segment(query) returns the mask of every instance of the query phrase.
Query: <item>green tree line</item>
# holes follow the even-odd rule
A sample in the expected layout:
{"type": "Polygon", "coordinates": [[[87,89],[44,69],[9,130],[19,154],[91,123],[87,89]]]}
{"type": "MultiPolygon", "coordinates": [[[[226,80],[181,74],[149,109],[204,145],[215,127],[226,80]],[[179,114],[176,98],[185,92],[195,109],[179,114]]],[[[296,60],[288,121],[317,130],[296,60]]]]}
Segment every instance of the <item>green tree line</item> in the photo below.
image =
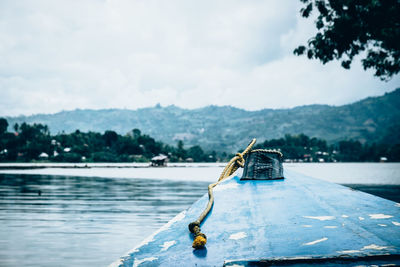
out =
{"type": "Polygon", "coordinates": [[[156,155],[163,154],[168,155],[169,161],[176,162],[182,161],[205,162],[212,162],[217,160],[216,151],[205,152],[200,146],[195,146],[185,149],[182,141],[178,141],[177,146],[171,146],[156,140],[150,136],[142,133],[139,129],[134,129],[125,135],[121,135],[109,130],[103,133],[93,132],[82,132],[78,130],[70,134],[62,133],[55,135],[51,135],[47,126],[40,124],[31,124],[22,123],[21,125],[15,124],[12,132],[7,132],[8,124],[6,119],[0,117],[0,161],[7,162],[28,162],[38,160],[44,160],[58,162],[141,162],[146,162],[156,155]]]}
{"type": "Polygon", "coordinates": [[[374,162],[383,161],[400,162],[400,144],[393,145],[389,144],[366,143],[362,144],[360,141],[354,140],[343,140],[333,144],[328,144],[325,140],[313,137],[313,139],[303,134],[297,135],[287,135],[283,138],[277,139],[267,140],[263,143],[256,146],[256,148],[263,148],[276,149],[281,151],[287,161],[320,162],[374,162]]]}
{"type": "MultiPolygon", "coordinates": [[[[78,130],[70,134],[62,133],[51,135],[47,125],[37,124],[15,124],[12,130],[8,131],[9,126],[6,119],[0,117],[0,162],[27,162],[36,161],[73,162],[147,162],[153,157],[160,154],[167,155],[170,162],[212,162],[229,160],[233,155],[219,151],[205,151],[198,145],[185,148],[183,141],[178,141],[175,147],[156,140],[150,136],[142,133],[139,129],[134,129],[123,136],[109,129],[103,133],[93,132],[82,132],[78,130]]],[[[395,145],[371,143],[364,143],[354,140],[345,140],[329,145],[325,140],[307,136],[303,134],[298,135],[286,135],[282,138],[267,140],[259,144],[254,148],[276,149],[282,152],[286,161],[305,162],[370,162],[385,161],[400,162],[400,143],[395,145]]]]}

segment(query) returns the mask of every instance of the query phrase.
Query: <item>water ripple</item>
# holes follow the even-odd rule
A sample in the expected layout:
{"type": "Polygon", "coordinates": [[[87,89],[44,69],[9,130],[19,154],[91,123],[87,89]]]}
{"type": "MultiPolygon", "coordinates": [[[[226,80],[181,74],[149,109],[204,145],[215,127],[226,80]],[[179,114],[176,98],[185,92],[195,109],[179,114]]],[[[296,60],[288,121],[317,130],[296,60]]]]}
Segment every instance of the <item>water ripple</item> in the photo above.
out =
{"type": "Polygon", "coordinates": [[[0,220],[2,226],[0,230],[0,266],[77,266],[81,265],[98,266],[105,266],[116,259],[164,224],[181,211],[187,208],[202,195],[206,192],[208,183],[202,182],[187,182],[160,180],[126,179],[37,175],[0,174],[0,220]]]}

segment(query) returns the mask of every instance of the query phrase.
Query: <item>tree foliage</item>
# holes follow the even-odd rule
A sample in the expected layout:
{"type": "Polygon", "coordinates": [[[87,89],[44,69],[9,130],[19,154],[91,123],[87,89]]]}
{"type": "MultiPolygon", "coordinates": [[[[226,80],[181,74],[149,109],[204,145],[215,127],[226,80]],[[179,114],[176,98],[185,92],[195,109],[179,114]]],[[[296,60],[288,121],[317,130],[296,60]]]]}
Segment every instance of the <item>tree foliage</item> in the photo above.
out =
{"type": "Polygon", "coordinates": [[[8,127],[8,121],[5,119],[4,118],[0,118],[0,135],[6,132],[8,127]]]}
{"type": "Polygon", "coordinates": [[[301,45],[294,50],[294,54],[299,55],[305,54],[310,59],[318,59],[324,64],[333,60],[341,60],[341,64],[345,69],[349,69],[352,61],[355,56],[361,53],[364,57],[362,63],[364,69],[374,69],[375,75],[383,80],[387,80],[400,71],[400,1],[396,0],[300,0],[304,5],[300,12],[303,17],[308,18],[313,11],[319,12],[315,24],[318,31],[315,36],[309,39],[307,46],[301,45]]]}
{"type": "MultiPolygon", "coordinates": [[[[104,134],[95,132],[82,132],[78,130],[69,134],[62,133],[55,135],[51,135],[46,125],[22,123],[20,127],[14,127],[15,132],[3,132],[0,136],[0,162],[26,162],[38,160],[61,162],[117,162],[148,161],[154,156],[161,154],[168,155],[170,162],[185,161],[204,162],[227,161],[233,156],[224,152],[206,151],[197,144],[186,149],[182,140],[178,141],[176,146],[171,146],[156,140],[150,136],[142,133],[136,128],[125,135],[121,135],[113,131],[105,131],[104,134]]],[[[255,148],[277,149],[283,152],[285,159],[296,161],[325,162],[336,161],[341,162],[356,161],[379,161],[381,157],[387,157],[388,161],[400,161],[400,144],[397,139],[384,138],[381,143],[362,143],[356,140],[343,140],[329,145],[325,140],[303,134],[295,135],[286,134],[283,138],[266,140],[258,144],[255,148]]],[[[398,129],[399,125],[395,124],[390,130],[398,129]]],[[[0,119],[4,125],[9,123],[0,119]]],[[[393,137],[389,132],[387,136],[393,137]]]]}
{"type": "Polygon", "coordinates": [[[0,161],[25,161],[43,160],[61,162],[119,162],[148,161],[153,157],[161,153],[168,155],[171,161],[186,161],[189,155],[194,162],[216,161],[215,152],[205,153],[201,147],[197,146],[193,146],[186,150],[183,141],[179,141],[177,147],[166,145],[145,134],[142,134],[140,130],[134,129],[125,135],[120,135],[114,131],[108,130],[103,134],[95,132],[81,132],[79,129],[72,133],[68,134],[63,133],[51,136],[47,125],[35,124],[31,125],[24,122],[20,126],[15,124],[13,133],[7,131],[8,122],[5,118],[0,118],[0,129],[4,130],[0,134],[0,161]]]}
{"type": "Polygon", "coordinates": [[[295,135],[286,134],[284,138],[265,140],[263,143],[256,145],[256,148],[276,149],[282,152],[284,156],[284,158],[290,161],[311,162],[375,162],[380,161],[382,157],[387,157],[388,161],[400,162],[400,144],[391,145],[385,144],[367,143],[363,144],[359,141],[355,140],[344,140],[328,145],[325,140],[313,137],[311,138],[303,134],[295,135]]]}

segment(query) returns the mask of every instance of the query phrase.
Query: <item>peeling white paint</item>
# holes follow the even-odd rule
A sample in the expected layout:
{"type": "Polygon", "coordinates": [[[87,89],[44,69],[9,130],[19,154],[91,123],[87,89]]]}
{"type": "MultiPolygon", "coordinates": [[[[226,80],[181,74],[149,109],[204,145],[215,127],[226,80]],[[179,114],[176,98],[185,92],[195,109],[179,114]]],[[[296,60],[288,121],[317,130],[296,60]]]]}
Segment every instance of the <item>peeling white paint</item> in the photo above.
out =
{"type": "Polygon", "coordinates": [[[344,254],[361,253],[360,252],[362,251],[358,250],[345,250],[341,251],[337,251],[337,253],[344,254]]]}
{"type": "Polygon", "coordinates": [[[332,229],[337,228],[337,226],[324,226],[324,228],[332,229]]]}
{"type": "Polygon", "coordinates": [[[348,218],[350,216],[346,215],[342,215],[343,218],[348,218]]]}
{"type": "Polygon", "coordinates": [[[384,224],[378,224],[379,226],[386,227],[388,225],[384,224]]]}
{"type": "Polygon", "coordinates": [[[371,214],[369,215],[371,219],[386,219],[391,218],[394,216],[382,214],[371,214]]]}
{"type": "Polygon", "coordinates": [[[392,221],[392,224],[397,225],[395,226],[400,226],[400,223],[395,221],[392,221]]]}
{"type": "Polygon", "coordinates": [[[381,250],[389,248],[386,246],[379,246],[374,244],[370,244],[372,245],[365,246],[361,249],[364,250],[370,249],[374,250],[381,250]]]}
{"type": "Polygon", "coordinates": [[[174,240],[172,241],[167,241],[162,244],[164,245],[159,245],[162,247],[161,251],[165,251],[175,244],[176,244],[176,241],[174,240]]]}
{"type": "Polygon", "coordinates": [[[148,244],[151,242],[155,241],[154,240],[155,233],[151,235],[146,238],[134,249],[132,250],[135,251],[139,251],[139,248],[148,244]]]}
{"type": "Polygon", "coordinates": [[[144,262],[153,261],[157,259],[156,257],[148,257],[150,258],[145,258],[140,260],[139,261],[136,257],[134,261],[133,267],[137,267],[144,262]]]}
{"type": "Polygon", "coordinates": [[[314,219],[322,221],[331,220],[335,219],[335,217],[333,216],[302,216],[305,218],[314,219]]]}
{"type": "Polygon", "coordinates": [[[221,191],[228,189],[233,189],[238,188],[238,184],[236,183],[228,183],[226,184],[220,184],[216,186],[213,190],[214,192],[221,191]]]}
{"type": "Polygon", "coordinates": [[[313,227],[311,226],[313,225],[302,225],[302,227],[309,228],[313,227]]]}
{"type": "Polygon", "coordinates": [[[362,217],[358,217],[358,219],[361,221],[365,219],[362,217]]]}
{"type": "Polygon", "coordinates": [[[229,238],[230,239],[237,240],[247,237],[247,234],[244,232],[237,232],[239,233],[231,234],[229,238]]]}
{"type": "Polygon", "coordinates": [[[154,237],[161,232],[166,230],[170,228],[174,223],[180,221],[185,218],[186,214],[186,210],[184,211],[183,211],[170,220],[169,222],[164,225],[151,235],[149,236],[145,239],[137,246],[128,252],[127,255],[137,252],[138,252],[141,247],[148,244],[149,243],[154,241],[154,237]]]}
{"type": "Polygon", "coordinates": [[[166,224],[169,224],[169,226],[176,222],[180,221],[185,218],[186,214],[186,211],[187,210],[183,211],[177,215],[166,224]]]}
{"type": "Polygon", "coordinates": [[[124,263],[124,259],[122,258],[118,259],[120,260],[115,261],[108,266],[109,267],[119,267],[124,263]]]}
{"type": "Polygon", "coordinates": [[[320,239],[310,242],[302,244],[304,245],[312,245],[325,241],[329,239],[325,237],[320,239]]]}
{"type": "Polygon", "coordinates": [[[238,267],[245,267],[244,265],[240,265],[235,263],[232,264],[232,262],[237,261],[243,261],[241,260],[246,261],[248,261],[248,259],[237,259],[233,260],[225,260],[225,264],[229,264],[229,266],[238,267]]]}

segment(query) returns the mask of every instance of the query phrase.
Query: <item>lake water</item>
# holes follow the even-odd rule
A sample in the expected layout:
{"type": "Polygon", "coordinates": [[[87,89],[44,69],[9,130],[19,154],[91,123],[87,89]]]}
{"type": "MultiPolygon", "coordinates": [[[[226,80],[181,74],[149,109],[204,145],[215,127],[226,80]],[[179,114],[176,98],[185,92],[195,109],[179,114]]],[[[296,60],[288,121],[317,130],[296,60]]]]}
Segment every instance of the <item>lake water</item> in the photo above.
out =
{"type": "MultiPolygon", "coordinates": [[[[190,164],[167,168],[133,168],[134,166],[115,166],[119,168],[104,168],[107,166],[90,166],[93,168],[75,169],[63,168],[69,166],[52,166],[53,168],[14,170],[0,170],[0,266],[106,266],[114,261],[181,211],[187,208],[207,191],[208,183],[217,179],[224,165],[220,164],[190,164]]],[[[343,184],[395,200],[400,202],[400,164],[356,163],[336,163],[334,164],[286,164],[285,168],[326,180],[343,184]]]]}

